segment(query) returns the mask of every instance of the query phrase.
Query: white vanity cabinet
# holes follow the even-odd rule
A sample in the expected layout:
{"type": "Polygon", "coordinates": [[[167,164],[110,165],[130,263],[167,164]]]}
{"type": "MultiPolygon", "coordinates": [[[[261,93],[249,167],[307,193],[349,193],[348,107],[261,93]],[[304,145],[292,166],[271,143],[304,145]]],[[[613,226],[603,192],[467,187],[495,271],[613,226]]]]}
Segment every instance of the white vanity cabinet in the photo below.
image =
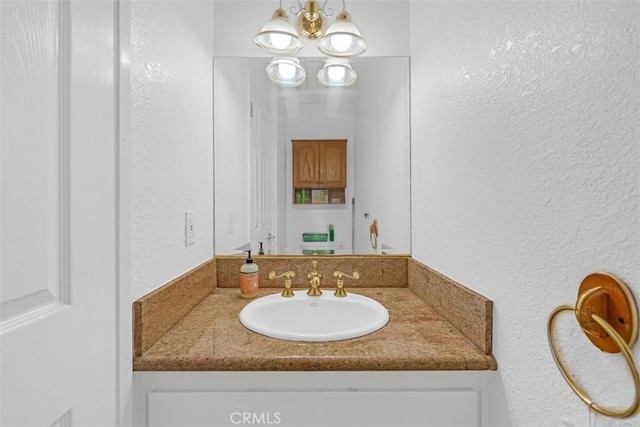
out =
{"type": "Polygon", "coordinates": [[[310,427],[344,426],[383,427],[421,426],[428,427],[467,427],[492,426],[491,401],[492,397],[491,388],[496,375],[496,371],[403,371],[355,372],[146,372],[136,371],[134,375],[134,404],[136,425],[157,427],[166,426],[215,426],[260,425],[310,427]]]}

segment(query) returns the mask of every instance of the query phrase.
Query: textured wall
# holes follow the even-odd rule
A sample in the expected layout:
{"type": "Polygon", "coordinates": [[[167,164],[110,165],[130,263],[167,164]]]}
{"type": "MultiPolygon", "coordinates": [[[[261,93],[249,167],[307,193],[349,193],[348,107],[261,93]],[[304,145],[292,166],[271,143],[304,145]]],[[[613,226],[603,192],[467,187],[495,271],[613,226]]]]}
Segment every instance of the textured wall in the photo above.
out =
{"type": "MultiPolygon", "coordinates": [[[[578,284],[590,271],[605,270],[619,274],[640,301],[640,157],[638,139],[639,113],[639,2],[412,2],[411,18],[412,94],[412,152],[413,254],[416,259],[495,300],[494,348],[513,426],[588,425],[588,411],[560,377],[547,346],[546,321],[552,309],[563,303],[575,303],[578,284]]],[[[575,320],[568,316],[560,319],[561,345],[569,366],[598,404],[624,406],[632,399],[632,383],[622,356],[603,355],[579,332],[575,320]]],[[[629,420],[598,419],[598,426],[638,426],[640,416],[629,420]]],[[[640,345],[633,352],[640,360],[640,345]]]]}
{"type": "Polygon", "coordinates": [[[131,7],[132,151],[132,249],[133,299],[137,298],[202,263],[213,255],[213,151],[212,116],[213,3],[203,1],[142,1],[134,0],[131,7]],[[187,209],[197,213],[197,243],[185,247],[184,216],[187,209]]]}

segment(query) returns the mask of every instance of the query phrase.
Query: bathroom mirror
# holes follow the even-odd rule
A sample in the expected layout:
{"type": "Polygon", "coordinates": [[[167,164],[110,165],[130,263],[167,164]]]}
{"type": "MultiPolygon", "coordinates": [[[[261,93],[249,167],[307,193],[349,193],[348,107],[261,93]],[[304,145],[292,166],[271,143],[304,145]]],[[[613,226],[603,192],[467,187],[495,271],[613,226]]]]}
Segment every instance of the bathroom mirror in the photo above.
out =
{"type": "Polygon", "coordinates": [[[300,58],[300,64],[306,72],[306,80],[299,87],[282,87],[270,82],[265,70],[272,58],[216,57],[214,61],[215,254],[235,254],[247,249],[258,255],[261,241],[264,254],[409,254],[411,246],[410,191],[410,69],[408,57],[362,57],[349,60],[357,75],[356,83],[348,87],[325,87],[316,77],[327,58],[300,58]],[[312,140],[322,144],[328,141],[346,140],[346,187],[337,189],[293,188],[293,140],[298,141],[312,140]],[[329,227],[333,228],[334,241],[329,241],[329,227]]]}

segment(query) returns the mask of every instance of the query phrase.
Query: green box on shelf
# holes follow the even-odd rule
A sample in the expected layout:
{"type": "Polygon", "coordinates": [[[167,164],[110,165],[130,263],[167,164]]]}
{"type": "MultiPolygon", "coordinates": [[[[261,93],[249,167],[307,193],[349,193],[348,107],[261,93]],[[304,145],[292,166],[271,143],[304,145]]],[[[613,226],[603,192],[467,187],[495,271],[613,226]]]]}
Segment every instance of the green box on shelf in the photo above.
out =
{"type": "Polygon", "coordinates": [[[302,234],[303,240],[303,242],[326,242],[328,239],[328,233],[304,233],[302,234]]]}

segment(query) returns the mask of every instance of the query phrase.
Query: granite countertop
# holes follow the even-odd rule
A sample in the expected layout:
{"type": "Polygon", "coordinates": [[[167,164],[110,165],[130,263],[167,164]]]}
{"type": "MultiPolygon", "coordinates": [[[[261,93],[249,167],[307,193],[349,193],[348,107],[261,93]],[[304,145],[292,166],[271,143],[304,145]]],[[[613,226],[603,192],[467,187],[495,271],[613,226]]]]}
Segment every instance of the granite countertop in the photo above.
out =
{"type": "MultiPolygon", "coordinates": [[[[308,343],[279,340],[263,336],[246,329],[240,322],[238,316],[241,309],[251,301],[241,298],[237,289],[217,287],[151,346],[134,359],[134,371],[247,371],[384,370],[495,370],[497,366],[495,359],[470,341],[409,288],[357,288],[353,292],[376,299],[389,310],[390,320],[384,328],[371,334],[354,339],[324,343],[308,343]]],[[[280,292],[280,289],[261,289],[259,296],[280,292]]]]}

